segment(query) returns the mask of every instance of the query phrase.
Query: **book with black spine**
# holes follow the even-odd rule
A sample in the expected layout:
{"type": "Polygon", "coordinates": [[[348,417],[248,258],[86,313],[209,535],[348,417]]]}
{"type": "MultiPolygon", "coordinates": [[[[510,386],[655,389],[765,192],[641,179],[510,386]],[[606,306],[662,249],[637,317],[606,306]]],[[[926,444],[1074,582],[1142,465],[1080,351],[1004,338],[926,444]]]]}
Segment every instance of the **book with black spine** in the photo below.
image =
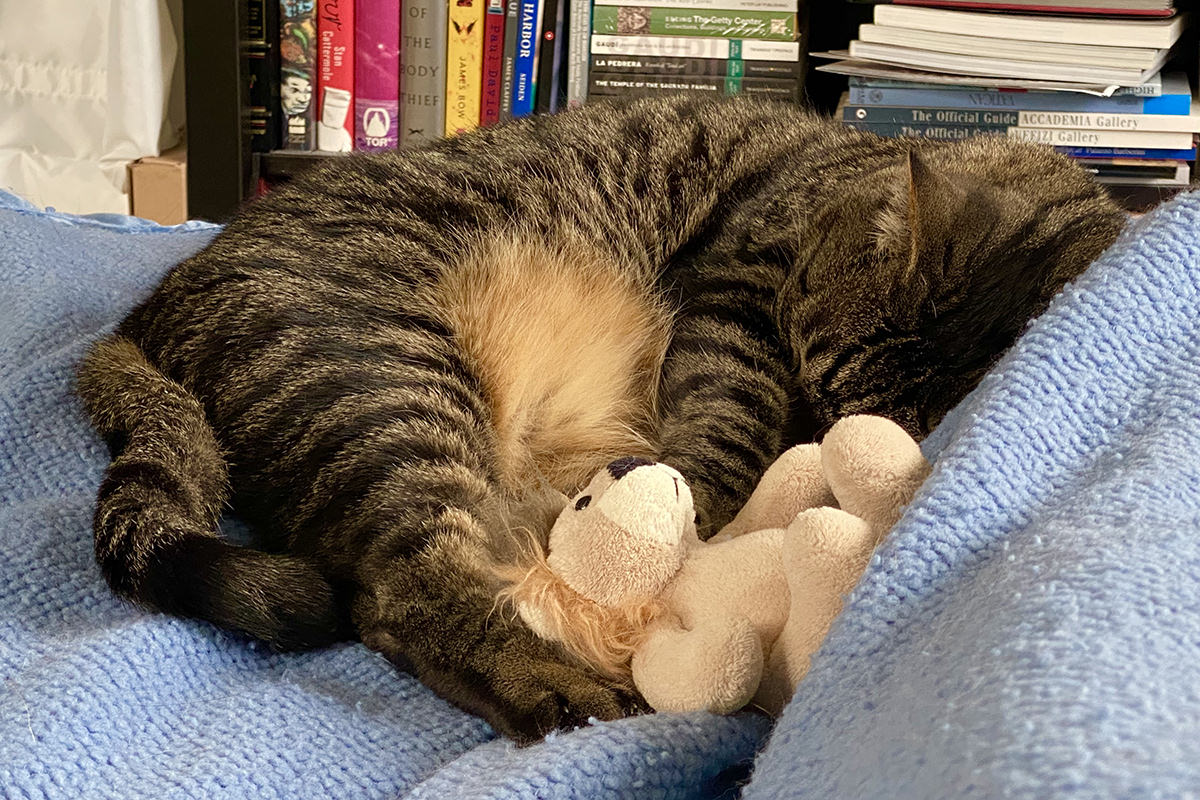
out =
{"type": "Polygon", "coordinates": [[[606,73],[592,72],[589,77],[589,96],[637,96],[679,93],[721,96],[743,94],[776,99],[789,102],[798,102],[803,85],[801,81],[789,78],[735,78],[716,76],[671,76],[606,73]]]}
{"type": "Polygon", "coordinates": [[[280,148],[281,133],[279,95],[279,7],[274,0],[242,0],[246,5],[245,13],[246,27],[242,43],[242,55],[245,65],[244,75],[249,107],[244,121],[253,152],[269,152],[280,148]]]}
{"type": "Polygon", "coordinates": [[[588,69],[600,72],[628,74],[647,74],[673,76],[769,77],[803,79],[804,61],[760,61],[733,59],[695,58],[664,56],[632,56],[592,55],[588,69]]]}
{"type": "Polygon", "coordinates": [[[538,51],[535,106],[535,113],[552,113],[558,110],[561,89],[560,82],[561,68],[563,64],[563,49],[567,39],[563,34],[567,0],[545,0],[540,33],[540,47],[538,51]]]}
{"type": "Polygon", "coordinates": [[[513,119],[513,89],[518,40],[521,0],[506,0],[506,6],[503,59],[502,64],[500,110],[500,121],[513,119]]]}

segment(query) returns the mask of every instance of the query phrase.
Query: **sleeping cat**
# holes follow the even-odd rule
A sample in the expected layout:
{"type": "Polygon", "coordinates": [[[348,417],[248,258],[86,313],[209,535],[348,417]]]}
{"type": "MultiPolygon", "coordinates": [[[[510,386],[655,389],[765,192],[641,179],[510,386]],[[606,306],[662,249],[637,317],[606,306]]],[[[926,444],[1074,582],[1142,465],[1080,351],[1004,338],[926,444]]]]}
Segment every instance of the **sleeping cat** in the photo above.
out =
{"type": "Polygon", "coordinates": [[[526,740],[590,718],[611,719],[641,707],[634,691],[571,660],[495,606],[494,565],[513,558],[516,527],[548,528],[556,490],[570,494],[597,469],[621,455],[660,459],[682,471],[693,488],[703,536],[727,522],[781,449],[850,413],[887,415],[920,437],[969,391],[1036,312],[1116,238],[1124,216],[1082,170],[1048,149],[994,138],[942,143],[880,139],[790,107],[739,100],[654,99],[584,108],[479,131],[410,151],[348,158],[314,170],[247,207],[206,250],[183,262],[83,361],[77,388],[115,455],[100,489],[95,520],[96,556],[113,590],[150,608],[211,621],[285,648],[312,647],[353,635],[505,734],[526,740]],[[216,519],[228,502],[256,530],[262,550],[243,549],[221,539],[216,519]]]}

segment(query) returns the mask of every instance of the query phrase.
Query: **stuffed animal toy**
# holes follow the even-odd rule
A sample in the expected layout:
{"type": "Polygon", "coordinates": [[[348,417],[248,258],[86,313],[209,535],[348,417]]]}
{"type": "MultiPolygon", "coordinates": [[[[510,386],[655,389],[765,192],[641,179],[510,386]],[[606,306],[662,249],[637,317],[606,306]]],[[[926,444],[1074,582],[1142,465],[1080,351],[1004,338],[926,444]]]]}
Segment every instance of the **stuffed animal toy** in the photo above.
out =
{"type": "Polygon", "coordinates": [[[738,516],[708,543],[696,536],[691,493],[681,474],[666,465],[635,458],[619,459],[600,472],[564,509],[551,530],[547,555],[541,556],[505,593],[525,621],[542,637],[558,640],[570,651],[609,675],[630,677],[650,705],[658,711],[707,710],[725,714],[752,703],[774,714],[782,710],[875,548],[930,470],[917,445],[898,425],[880,417],[854,416],[835,423],[821,445],[801,445],[788,450],[770,467],[738,516]]]}

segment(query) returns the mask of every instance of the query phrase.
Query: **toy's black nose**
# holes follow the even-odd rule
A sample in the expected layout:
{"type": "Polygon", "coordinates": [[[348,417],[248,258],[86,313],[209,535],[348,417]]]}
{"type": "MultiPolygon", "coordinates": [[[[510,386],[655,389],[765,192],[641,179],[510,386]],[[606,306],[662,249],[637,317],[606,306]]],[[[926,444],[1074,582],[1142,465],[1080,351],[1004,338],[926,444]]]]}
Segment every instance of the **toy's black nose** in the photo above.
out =
{"type": "Polygon", "coordinates": [[[654,462],[639,457],[627,456],[613,461],[607,467],[607,469],[614,479],[619,479],[633,470],[640,466],[652,465],[654,462]]]}

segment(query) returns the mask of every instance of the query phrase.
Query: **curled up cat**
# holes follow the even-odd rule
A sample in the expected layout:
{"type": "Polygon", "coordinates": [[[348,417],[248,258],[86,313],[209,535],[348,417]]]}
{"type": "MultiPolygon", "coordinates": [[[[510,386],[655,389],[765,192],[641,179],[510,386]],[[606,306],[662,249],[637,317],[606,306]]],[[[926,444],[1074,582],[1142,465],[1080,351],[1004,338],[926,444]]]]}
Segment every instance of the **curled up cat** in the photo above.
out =
{"type": "Polygon", "coordinates": [[[520,558],[518,528],[547,532],[560,492],[571,494],[602,466],[624,455],[660,460],[680,470],[692,487],[702,537],[729,521],[776,455],[849,413],[883,414],[920,438],[965,395],[1051,297],[1115,239],[1125,217],[1084,171],[1048,148],[993,138],[946,143],[881,139],[784,104],[671,98],[604,104],[525,119],[396,153],[350,156],[313,170],[244,208],[206,249],[183,262],[84,359],[77,389],[114,455],[99,491],[94,523],[96,557],[112,589],[147,608],[202,619],[285,648],[306,648],[354,636],[504,734],[527,741],[560,727],[622,716],[643,707],[631,687],[572,660],[496,605],[495,565],[520,558]],[[227,505],[252,526],[255,550],[222,539],[216,520],[227,505]]]}

